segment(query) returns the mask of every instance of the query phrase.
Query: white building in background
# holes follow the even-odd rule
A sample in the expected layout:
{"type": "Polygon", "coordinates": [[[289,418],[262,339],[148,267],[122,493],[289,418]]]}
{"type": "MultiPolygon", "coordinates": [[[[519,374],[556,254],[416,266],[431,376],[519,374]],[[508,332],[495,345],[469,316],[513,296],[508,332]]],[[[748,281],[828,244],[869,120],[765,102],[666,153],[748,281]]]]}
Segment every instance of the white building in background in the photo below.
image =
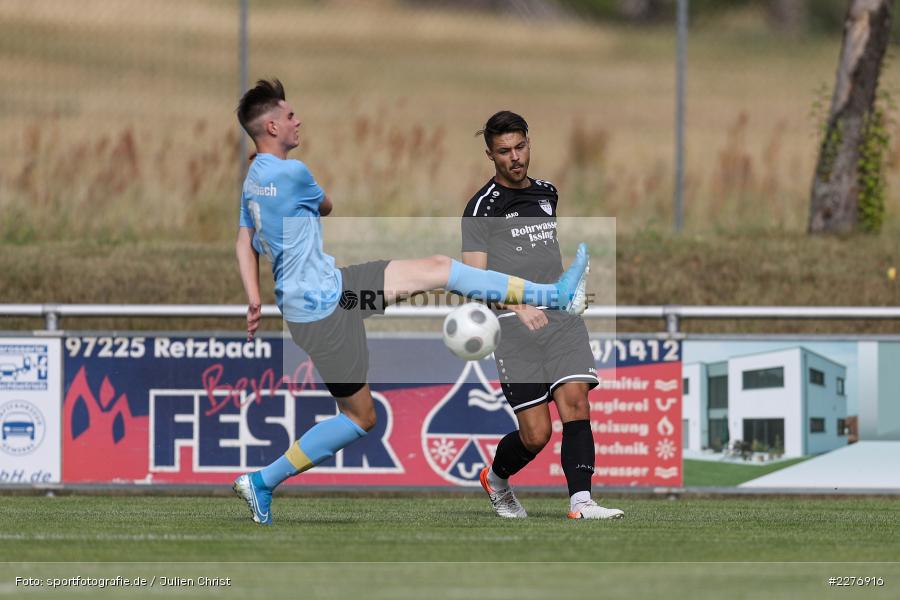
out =
{"type": "Polygon", "coordinates": [[[719,450],[738,440],[753,442],[768,448],[782,448],[785,456],[792,457],[823,453],[846,445],[847,402],[845,389],[846,367],[801,347],[790,349],[731,357],[722,362],[688,364],[683,366],[684,387],[683,414],[685,437],[684,448],[696,451],[708,448],[719,450]]]}
{"type": "Polygon", "coordinates": [[[858,382],[859,413],[858,418],[858,432],[860,440],[900,440],[900,343],[883,341],[859,341],[857,350],[859,375],[858,382]]]}
{"type": "Polygon", "coordinates": [[[683,364],[683,400],[682,404],[683,422],[683,448],[698,452],[708,448],[719,450],[729,445],[729,437],[727,417],[728,409],[727,362],[683,364]]]}
{"type": "Polygon", "coordinates": [[[682,403],[682,448],[699,452],[704,447],[708,447],[708,423],[705,417],[708,409],[707,382],[706,367],[704,363],[683,364],[682,403]]]}

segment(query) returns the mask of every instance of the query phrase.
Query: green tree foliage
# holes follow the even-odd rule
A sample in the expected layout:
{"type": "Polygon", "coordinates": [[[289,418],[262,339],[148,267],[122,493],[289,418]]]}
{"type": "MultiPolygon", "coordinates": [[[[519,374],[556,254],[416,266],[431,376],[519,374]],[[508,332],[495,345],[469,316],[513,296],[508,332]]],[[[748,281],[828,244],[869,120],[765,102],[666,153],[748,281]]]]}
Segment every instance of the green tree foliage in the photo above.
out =
{"type": "Polygon", "coordinates": [[[889,112],[893,107],[890,96],[884,93],[879,98],[872,110],[866,118],[860,150],[860,157],[858,166],[859,201],[858,216],[861,229],[869,233],[879,233],[884,222],[886,211],[886,197],[887,193],[885,163],[891,140],[890,131],[892,125],[889,112]]]}

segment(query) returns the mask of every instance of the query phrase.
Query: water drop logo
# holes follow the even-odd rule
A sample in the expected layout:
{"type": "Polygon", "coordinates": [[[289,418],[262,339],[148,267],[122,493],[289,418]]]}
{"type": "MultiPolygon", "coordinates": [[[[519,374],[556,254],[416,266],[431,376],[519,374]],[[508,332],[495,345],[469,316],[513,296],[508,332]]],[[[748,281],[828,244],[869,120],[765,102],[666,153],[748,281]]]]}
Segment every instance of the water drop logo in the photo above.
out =
{"type": "Polygon", "coordinates": [[[503,436],[517,428],[514,414],[504,399],[500,389],[491,385],[477,361],[467,362],[457,381],[449,391],[435,406],[424,420],[422,438],[423,452],[431,468],[444,479],[459,485],[479,485],[479,472],[489,464],[499,442],[503,436]]]}

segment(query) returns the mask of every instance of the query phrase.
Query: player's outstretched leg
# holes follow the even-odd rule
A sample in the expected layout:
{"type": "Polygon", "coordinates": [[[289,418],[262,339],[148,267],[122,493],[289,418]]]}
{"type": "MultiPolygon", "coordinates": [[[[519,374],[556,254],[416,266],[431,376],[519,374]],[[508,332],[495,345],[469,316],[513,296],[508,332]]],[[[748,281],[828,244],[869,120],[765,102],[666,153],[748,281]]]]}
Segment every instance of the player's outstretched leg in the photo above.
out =
{"type": "MultiPolygon", "coordinates": [[[[346,398],[335,398],[341,413],[320,422],[305,432],[301,438],[292,444],[285,454],[269,465],[258,471],[242,475],[235,480],[233,487],[238,496],[245,500],[250,508],[254,522],[264,525],[271,525],[273,520],[270,507],[272,494],[275,488],[288,478],[308,470],[334,456],[336,452],[365,435],[375,424],[374,405],[368,385],[364,385],[346,398]]],[[[338,384],[353,387],[358,384],[338,384]]]]}
{"type": "Polygon", "coordinates": [[[391,261],[385,270],[384,290],[387,302],[395,302],[401,295],[442,288],[473,299],[512,304],[522,303],[564,310],[572,314],[581,314],[586,308],[586,277],[589,270],[589,256],[586,244],[580,244],[573,263],[557,282],[550,284],[540,284],[498,272],[471,267],[445,256],[438,255],[423,259],[391,261]]]}

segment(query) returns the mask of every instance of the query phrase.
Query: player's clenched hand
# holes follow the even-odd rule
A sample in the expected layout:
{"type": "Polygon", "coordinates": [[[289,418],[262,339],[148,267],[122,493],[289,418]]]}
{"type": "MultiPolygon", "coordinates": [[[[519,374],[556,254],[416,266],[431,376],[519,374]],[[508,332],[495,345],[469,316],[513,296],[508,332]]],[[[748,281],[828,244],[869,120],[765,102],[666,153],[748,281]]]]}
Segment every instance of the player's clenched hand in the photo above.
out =
{"type": "Polygon", "coordinates": [[[261,318],[261,304],[249,304],[247,311],[247,327],[248,341],[253,339],[255,333],[259,326],[261,318]]]}
{"type": "Polygon", "coordinates": [[[516,314],[520,321],[531,331],[535,331],[547,325],[549,320],[543,311],[530,305],[524,305],[516,309],[516,314]]]}

